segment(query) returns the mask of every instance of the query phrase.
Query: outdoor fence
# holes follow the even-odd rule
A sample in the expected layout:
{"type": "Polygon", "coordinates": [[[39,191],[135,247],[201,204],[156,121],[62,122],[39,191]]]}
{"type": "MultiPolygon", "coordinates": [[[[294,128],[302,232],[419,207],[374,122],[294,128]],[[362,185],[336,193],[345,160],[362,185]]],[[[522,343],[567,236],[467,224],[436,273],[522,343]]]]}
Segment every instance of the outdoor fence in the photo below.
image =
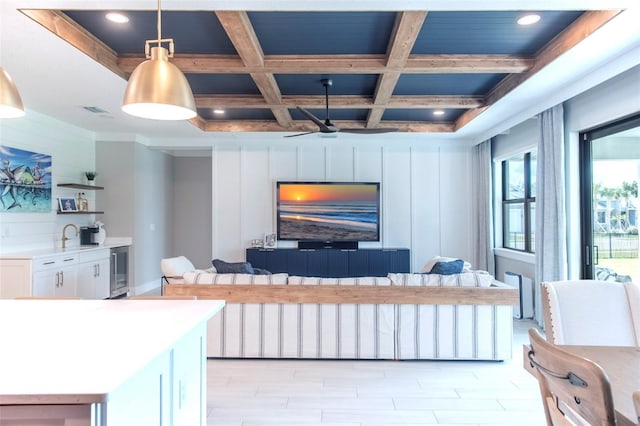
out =
{"type": "Polygon", "coordinates": [[[593,233],[594,241],[594,248],[596,248],[594,255],[601,259],[628,258],[638,258],[639,248],[639,236],[635,234],[605,233],[593,233]]]}

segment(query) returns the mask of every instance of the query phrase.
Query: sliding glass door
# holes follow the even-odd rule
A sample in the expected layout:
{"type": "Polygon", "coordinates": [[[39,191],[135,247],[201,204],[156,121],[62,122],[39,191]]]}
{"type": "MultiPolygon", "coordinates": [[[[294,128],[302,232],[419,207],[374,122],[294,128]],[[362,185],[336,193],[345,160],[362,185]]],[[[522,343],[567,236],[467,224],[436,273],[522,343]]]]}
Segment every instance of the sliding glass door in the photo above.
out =
{"type": "Polygon", "coordinates": [[[629,281],[640,282],[640,266],[638,225],[639,227],[638,209],[640,205],[638,195],[638,183],[640,179],[640,114],[582,134],[580,150],[581,160],[581,205],[583,278],[590,278],[624,282],[629,281]]]}

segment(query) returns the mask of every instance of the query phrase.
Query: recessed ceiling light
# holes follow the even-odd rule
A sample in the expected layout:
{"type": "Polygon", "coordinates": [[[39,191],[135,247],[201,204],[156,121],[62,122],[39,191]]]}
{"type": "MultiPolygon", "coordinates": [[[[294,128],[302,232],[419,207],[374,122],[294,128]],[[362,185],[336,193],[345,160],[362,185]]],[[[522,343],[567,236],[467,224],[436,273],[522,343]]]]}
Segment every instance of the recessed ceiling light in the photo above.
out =
{"type": "Polygon", "coordinates": [[[533,13],[529,14],[527,14],[522,16],[518,18],[517,23],[520,25],[526,26],[527,25],[531,25],[536,23],[541,19],[540,15],[533,13]]]}
{"type": "Polygon", "coordinates": [[[115,12],[110,12],[105,15],[106,19],[112,22],[120,24],[128,23],[129,22],[129,18],[125,15],[121,13],[115,12]]]}
{"type": "Polygon", "coordinates": [[[215,114],[220,115],[225,113],[225,110],[221,109],[214,109],[213,112],[215,114]]]}
{"type": "Polygon", "coordinates": [[[441,116],[445,114],[445,111],[443,110],[434,110],[433,113],[434,116],[441,116]]]}

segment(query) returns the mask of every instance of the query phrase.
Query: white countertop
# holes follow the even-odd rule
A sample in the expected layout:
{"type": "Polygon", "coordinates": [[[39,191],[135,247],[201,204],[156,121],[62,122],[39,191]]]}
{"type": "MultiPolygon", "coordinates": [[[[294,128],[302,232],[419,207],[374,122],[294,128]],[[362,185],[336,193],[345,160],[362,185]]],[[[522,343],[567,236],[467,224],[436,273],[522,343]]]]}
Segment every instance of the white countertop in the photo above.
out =
{"type": "Polygon", "coordinates": [[[89,245],[83,246],[75,244],[63,249],[60,247],[50,247],[19,250],[12,252],[0,253],[0,258],[7,259],[30,259],[61,254],[65,253],[70,254],[75,254],[88,251],[102,249],[109,249],[115,247],[131,246],[132,242],[132,238],[108,238],[103,245],[89,245]]]}
{"type": "Polygon", "coordinates": [[[224,307],[224,301],[218,300],[0,300],[0,404],[62,404],[79,403],[86,404],[105,401],[111,392],[200,323],[205,322],[224,307]]]}

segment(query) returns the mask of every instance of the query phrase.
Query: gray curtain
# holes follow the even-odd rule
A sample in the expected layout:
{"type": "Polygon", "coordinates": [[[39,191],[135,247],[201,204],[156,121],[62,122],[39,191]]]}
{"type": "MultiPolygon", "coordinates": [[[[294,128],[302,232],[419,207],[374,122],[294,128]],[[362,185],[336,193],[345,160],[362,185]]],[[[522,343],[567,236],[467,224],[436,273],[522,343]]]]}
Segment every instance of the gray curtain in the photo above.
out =
{"type": "Polygon", "coordinates": [[[476,269],[488,270],[491,274],[495,274],[495,262],[493,250],[494,246],[493,233],[493,222],[492,205],[493,201],[492,192],[492,165],[491,140],[487,140],[473,147],[472,156],[472,178],[473,192],[472,190],[473,224],[472,228],[473,236],[473,254],[472,267],[476,269]]]}
{"type": "Polygon", "coordinates": [[[536,320],[542,325],[542,310],[540,294],[540,283],[544,281],[554,281],[567,279],[566,212],[565,206],[564,147],[563,105],[558,105],[541,113],[539,118],[540,136],[537,153],[535,235],[536,266],[535,305],[536,320]]]}

